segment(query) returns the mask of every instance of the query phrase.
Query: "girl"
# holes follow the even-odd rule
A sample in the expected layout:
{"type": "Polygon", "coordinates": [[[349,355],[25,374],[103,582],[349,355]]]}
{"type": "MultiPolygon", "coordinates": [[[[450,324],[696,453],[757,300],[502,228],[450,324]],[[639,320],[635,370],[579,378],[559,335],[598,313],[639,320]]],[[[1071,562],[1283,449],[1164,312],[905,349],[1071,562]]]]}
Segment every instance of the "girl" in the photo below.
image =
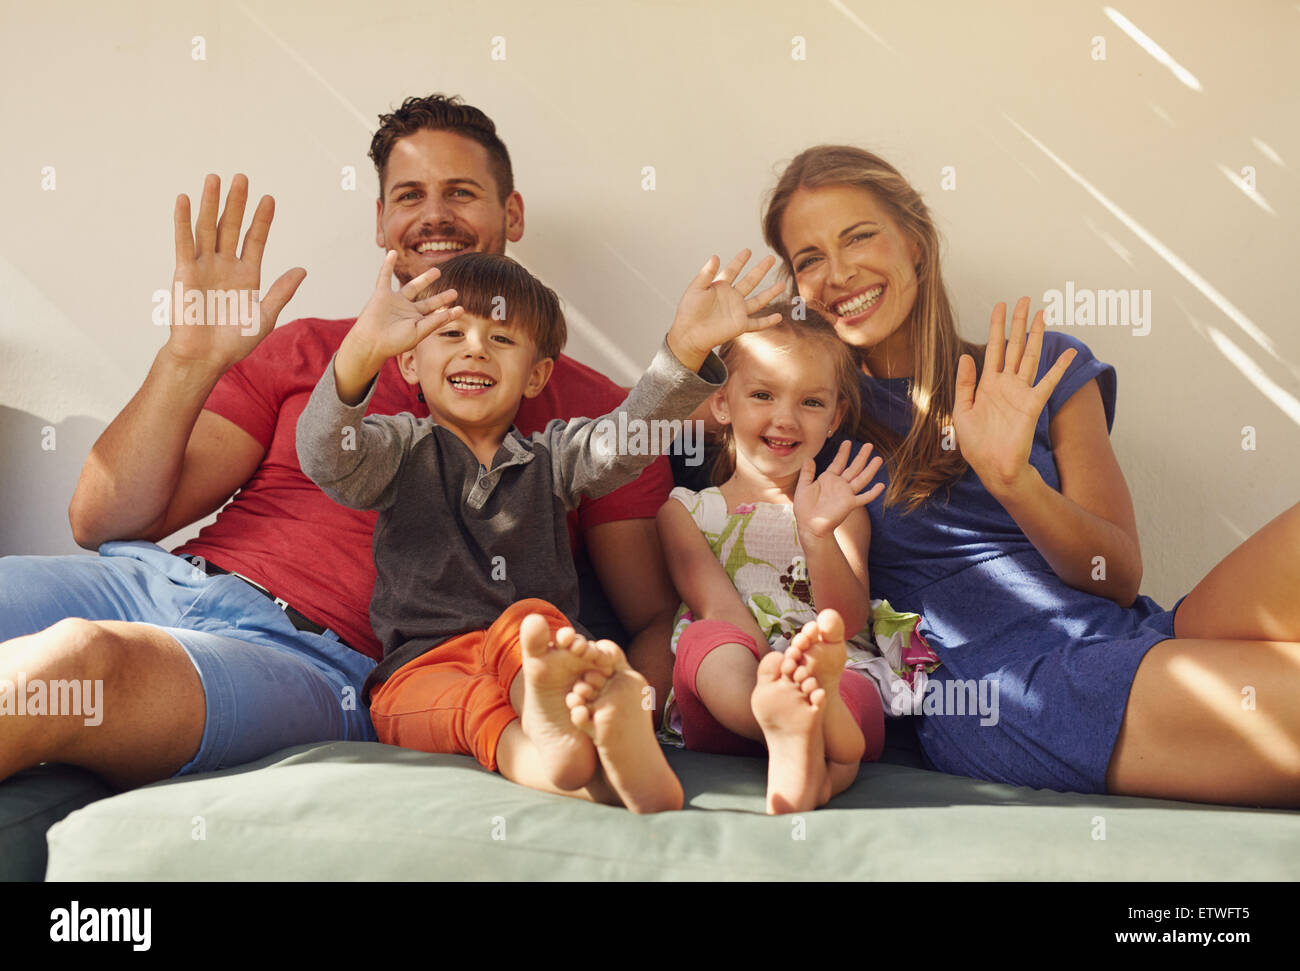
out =
{"type": "Polygon", "coordinates": [[[866,565],[870,526],[864,507],[882,492],[881,484],[863,492],[882,464],[865,445],[851,463],[846,440],[825,473],[814,479],[814,458],[840,426],[856,427],[858,408],[857,363],[852,353],[824,323],[794,320],[786,306],[781,324],[741,336],[720,348],[729,380],[708,402],[726,440],[712,479],[721,485],[698,492],[678,487],[658,514],[658,526],[672,578],[685,603],[674,636],[673,696],[686,748],[729,754],[769,754],[768,813],[814,809],[854,782],[860,761],[877,759],[883,744],[883,700],[874,680],[845,663],[867,668],[873,655],[852,641],[869,635],[871,616],[866,565]]]}

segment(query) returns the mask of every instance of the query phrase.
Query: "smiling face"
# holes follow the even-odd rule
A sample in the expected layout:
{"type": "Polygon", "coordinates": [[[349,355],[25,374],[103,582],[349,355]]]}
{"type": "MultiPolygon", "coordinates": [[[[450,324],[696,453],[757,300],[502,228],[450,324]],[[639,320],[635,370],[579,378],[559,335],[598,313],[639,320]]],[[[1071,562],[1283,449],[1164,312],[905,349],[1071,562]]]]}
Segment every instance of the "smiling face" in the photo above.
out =
{"type": "Polygon", "coordinates": [[[906,374],[912,363],[910,317],[917,294],[916,267],[921,258],[920,247],[901,231],[885,207],[870,192],[853,186],[833,185],[816,188],[801,187],[792,194],[780,224],[781,242],[790,259],[798,294],[832,324],[842,340],[864,351],[871,373],[885,377],[906,374]]]}
{"type": "Polygon", "coordinates": [[[504,434],[511,424],[523,398],[536,396],[544,388],[555,362],[549,358],[537,359],[536,345],[521,326],[466,313],[438,330],[399,357],[399,366],[408,383],[419,384],[434,420],[458,432],[504,434]]]}
{"type": "Polygon", "coordinates": [[[792,485],[804,462],[815,457],[843,419],[848,406],[838,393],[836,367],[832,357],[817,342],[788,337],[771,340],[764,338],[750,340],[734,366],[726,386],[709,400],[714,416],[720,423],[731,426],[736,452],[736,475],[760,484],[792,485]]]}
{"type": "Polygon", "coordinates": [[[422,129],[395,142],[386,163],[384,186],[377,208],[377,242],[380,247],[399,251],[394,274],[403,285],[424,271],[466,251],[503,254],[507,241],[516,242],[523,236],[523,202],[518,192],[511,192],[502,202],[486,149],[477,142],[451,131],[422,129]]]}

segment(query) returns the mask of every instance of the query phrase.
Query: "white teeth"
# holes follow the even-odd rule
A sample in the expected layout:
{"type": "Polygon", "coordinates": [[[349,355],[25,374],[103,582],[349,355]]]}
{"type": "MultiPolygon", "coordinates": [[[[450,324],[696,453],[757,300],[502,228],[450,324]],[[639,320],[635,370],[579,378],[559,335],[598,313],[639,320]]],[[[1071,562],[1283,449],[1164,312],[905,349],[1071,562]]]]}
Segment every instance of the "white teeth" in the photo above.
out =
{"type": "Polygon", "coordinates": [[[451,251],[466,249],[466,244],[461,242],[448,241],[444,242],[433,241],[424,243],[417,248],[417,252],[423,253],[434,251],[451,251]]]}
{"type": "Polygon", "coordinates": [[[883,293],[884,285],[878,285],[854,298],[835,305],[835,311],[840,316],[850,316],[873,305],[883,293]]]}
{"type": "Polygon", "coordinates": [[[494,386],[495,382],[488,379],[467,377],[456,377],[448,379],[455,387],[481,387],[485,388],[494,386]]]}
{"type": "Polygon", "coordinates": [[[794,440],[782,440],[769,437],[766,437],[766,441],[771,445],[778,447],[786,447],[793,446],[798,443],[794,440]]]}

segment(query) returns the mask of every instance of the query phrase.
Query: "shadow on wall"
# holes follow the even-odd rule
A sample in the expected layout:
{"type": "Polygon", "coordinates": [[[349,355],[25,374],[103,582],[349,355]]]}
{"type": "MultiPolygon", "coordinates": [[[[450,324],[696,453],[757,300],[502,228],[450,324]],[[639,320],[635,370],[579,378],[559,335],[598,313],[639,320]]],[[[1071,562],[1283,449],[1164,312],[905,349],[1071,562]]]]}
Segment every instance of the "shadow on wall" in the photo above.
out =
{"type": "Polygon", "coordinates": [[[104,422],[84,416],[74,416],[56,424],[21,410],[0,406],[0,555],[23,554],[53,555],[84,552],[74,541],[68,519],[68,507],[83,464],[93,444],[106,427],[104,422]]]}

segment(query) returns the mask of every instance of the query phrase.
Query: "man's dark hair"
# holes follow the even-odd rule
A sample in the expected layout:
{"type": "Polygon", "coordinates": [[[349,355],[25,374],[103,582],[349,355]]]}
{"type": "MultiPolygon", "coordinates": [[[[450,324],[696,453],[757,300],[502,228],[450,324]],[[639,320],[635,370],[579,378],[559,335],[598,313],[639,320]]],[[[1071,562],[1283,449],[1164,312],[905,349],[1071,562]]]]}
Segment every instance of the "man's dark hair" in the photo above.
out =
{"type": "Polygon", "coordinates": [[[408,97],[396,111],[380,116],[380,126],[372,138],[369,155],[376,167],[382,201],[388,158],[396,141],[422,130],[449,131],[475,141],[486,149],[491,170],[498,187],[499,201],[503,204],[514,188],[511,161],[506,147],[497,134],[494,122],[481,110],[465,103],[460,97],[434,94],[423,97],[408,97]]]}

